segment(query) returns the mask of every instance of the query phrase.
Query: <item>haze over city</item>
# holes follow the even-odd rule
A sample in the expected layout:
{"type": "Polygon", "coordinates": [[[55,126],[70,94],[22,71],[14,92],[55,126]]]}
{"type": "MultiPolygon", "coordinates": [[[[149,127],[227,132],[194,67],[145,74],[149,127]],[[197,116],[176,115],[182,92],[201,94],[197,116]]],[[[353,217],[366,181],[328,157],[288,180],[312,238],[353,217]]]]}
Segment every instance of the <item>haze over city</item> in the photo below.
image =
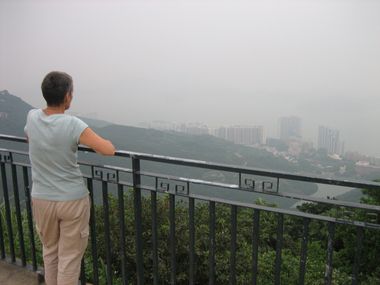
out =
{"type": "Polygon", "coordinates": [[[302,119],[302,137],[315,143],[319,125],[325,125],[339,130],[346,149],[380,156],[380,134],[378,130],[380,105],[380,2],[373,0],[324,0],[190,1],[11,1],[0,0],[0,90],[6,89],[35,107],[43,107],[44,102],[39,88],[44,75],[51,70],[65,70],[74,77],[74,100],[71,111],[82,114],[95,114],[98,118],[121,124],[135,125],[143,121],[163,120],[173,122],[202,122],[214,127],[225,125],[263,125],[268,136],[276,136],[278,118],[285,116],[297,116],[302,119]]]}

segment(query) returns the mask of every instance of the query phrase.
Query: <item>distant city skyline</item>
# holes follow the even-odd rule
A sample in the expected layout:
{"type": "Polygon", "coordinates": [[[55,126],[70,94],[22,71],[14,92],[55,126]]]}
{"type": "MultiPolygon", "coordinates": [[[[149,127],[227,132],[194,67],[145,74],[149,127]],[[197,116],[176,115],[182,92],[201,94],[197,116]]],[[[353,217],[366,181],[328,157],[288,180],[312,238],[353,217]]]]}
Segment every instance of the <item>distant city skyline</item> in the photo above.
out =
{"type": "MultiPolygon", "coordinates": [[[[160,121],[154,121],[152,122],[144,122],[137,125],[139,127],[156,129],[165,131],[165,130],[182,132],[193,135],[199,135],[208,134],[234,142],[234,143],[246,145],[265,144],[267,135],[266,135],[264,126],[251,126],[247,125],[243,126],[235,125],[224,125],[216,127],[209,127],[206,123],[200,122],[184,123],[160,121]]],[[[311,142],[315,149],[325,149],[329,155],[330,154],[344,155],[345,151],[345,143],[340,138],[340,130],[335,129],[325,126],[318,126],[317,133],[317,141],[310,141],[303,139],[301,130],[302,118],[291,116],[288,117],[282,117],[278,119],[280,126],[277,136],[269,136],[269,138],[276,138],[286,142],[290,142],[296,140],[300,142],[310,143],[311,142]]]]}

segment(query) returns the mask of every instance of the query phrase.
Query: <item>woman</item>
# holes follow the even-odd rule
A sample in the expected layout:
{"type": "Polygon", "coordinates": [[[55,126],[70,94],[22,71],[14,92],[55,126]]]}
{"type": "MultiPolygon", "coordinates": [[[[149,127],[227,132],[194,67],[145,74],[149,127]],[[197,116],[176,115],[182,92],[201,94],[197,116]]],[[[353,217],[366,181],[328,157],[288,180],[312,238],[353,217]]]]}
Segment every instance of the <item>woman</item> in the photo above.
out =
{"type": "Polygon", "coordinates": [[[81,120],[73,116],[64,114],[69,107],[73,98],[73,82],[71,76],[63,72],[54,71],[47,74],[43,80],[41,87],[43,96],[47,104],[46,109],[33,109],[28,114],[25,130],[29,143],[29,153],[32,169],[32,177],[33,185],[31,194],[33,211],[36,227],[42,243],[46,285],[77,285],[79,277],[81,261],[88,242],[90,208],[88,192],[77,162],[77,152],[78,144],[83,144],[93,149],[98,153],[105,155],[114,155],[115,149],[111,142],[100,137],[81,120]]]}

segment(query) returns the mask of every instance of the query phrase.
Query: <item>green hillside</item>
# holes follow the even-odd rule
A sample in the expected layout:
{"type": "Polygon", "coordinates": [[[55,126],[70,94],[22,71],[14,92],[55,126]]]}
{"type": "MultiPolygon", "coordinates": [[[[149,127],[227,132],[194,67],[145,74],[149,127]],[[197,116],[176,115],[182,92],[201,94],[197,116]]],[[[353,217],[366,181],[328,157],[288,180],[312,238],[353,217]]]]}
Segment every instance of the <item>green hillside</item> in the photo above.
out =
{"type": "MultiPolygon", "coordinates": [[[[234,144],[225,140],[206,135],[197,136],[174,132],[167,132],[112,124],[108,122],[83,118],[95,131],[112,141],[118,149],[131,151],[148,153],[192,159],[271,170],[290,172],[301,172],[297,165],[282,158],[275,157],[270,153],[264,150],[234,144]]],[[[27,113],[32,107],[17,97],[10,94],[6,91],[2,91],[0,97],[1,103],[0,112],[7,113],[1,120],[0,133],[22,136],[27,113]]],[[[175,175],[237,184],[237,175],[229,173],[184,167],[176,167],[152,163],[144,163],[144,169],[146,170],[175,175]]],[[[309,194],[315,193],[317,187],[313,184],[308,183],[284,181],[281,185],[281,191],[309,194]]],[[[240,197],[242,201],[255,200],[261,194],[243,193],[238,194],[220,189],[208,189],[207,193],[211,195],[220,195],[238,199],[240,197]]],[[[97,163],[125,166],[125,160],[82,154],[79,159],[85,158],[97,163]]],[[[273,197],[273,202],[290,206],[294,201],[281,201],[273,197]]],[[[264,177],[255,177],[260,181],[264,177]]],[[[200,191],[206,191],[203,187],[200,191]]]]}
{"type": "MultiPolygon", "coordinates": [[[[103,136],[112,140],[118,149],[186,158],[210,161],[214,162],[274,170],[278,170],[290,172],[297,172],[297,165],[291,164],[284,159],[275,157],[266,151],[244,146],[234,144],[225,140],[206,135],[198,136],[190,135],[174,132],[166,132],[150,129],[146,129],[128,126],[116,125],[105,121],[82,118],[85,121],[95,130],[103,136]]],[[[0,118],[0,133],[11,135],[24,136],[23,130],[25,123],[27,112],[33,107],[15,96],[11,95],[7,90],[0,91],[0,114],[7,114],[0,118]]]]}
{"type": "Polygon", "coordinates": [[[23,129],[25,124],[26,116],[29,110],[34,108],[22,100],[18,97],[12,95],[6,90],[2,90],[4,91],[0,91],[0,133],[19,136],[25,135],[23,129]]]}
{"type": "Polygon", "coordinates": [[[285,160],[274,156],[266,151],[244,146],[234,144],[225,140],[206,135],[195,136],[174,132],[166,132],[149,129],[145,129],[133,127],[116,125],[112,125],[102,128],[93,127],[103,136],[109,138],[114,142],[118,149],[124,149],[132,151],[149,153],[215,162],[228,164],[241,165],[252,167],[286,171],[296,171],[296,167],[290,164],[285,160]]]}

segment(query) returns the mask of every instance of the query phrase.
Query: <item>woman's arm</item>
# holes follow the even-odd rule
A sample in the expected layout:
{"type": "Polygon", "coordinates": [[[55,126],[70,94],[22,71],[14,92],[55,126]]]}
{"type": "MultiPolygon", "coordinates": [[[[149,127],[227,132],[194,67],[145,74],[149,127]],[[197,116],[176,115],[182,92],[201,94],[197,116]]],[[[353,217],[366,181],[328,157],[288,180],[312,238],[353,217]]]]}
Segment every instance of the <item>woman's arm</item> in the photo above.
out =
{"type": "Polygon", "coordinates": [[[92,129],[88,127],[84,130],[80,136],[79,141],[79,143],[87,146],[91,148],[96,152],[100,154],[105,155],[111,156],[114,155],[115,151],[115,147],[113,146],[112,142],[103,138],[95,133],[92,129]]]}

